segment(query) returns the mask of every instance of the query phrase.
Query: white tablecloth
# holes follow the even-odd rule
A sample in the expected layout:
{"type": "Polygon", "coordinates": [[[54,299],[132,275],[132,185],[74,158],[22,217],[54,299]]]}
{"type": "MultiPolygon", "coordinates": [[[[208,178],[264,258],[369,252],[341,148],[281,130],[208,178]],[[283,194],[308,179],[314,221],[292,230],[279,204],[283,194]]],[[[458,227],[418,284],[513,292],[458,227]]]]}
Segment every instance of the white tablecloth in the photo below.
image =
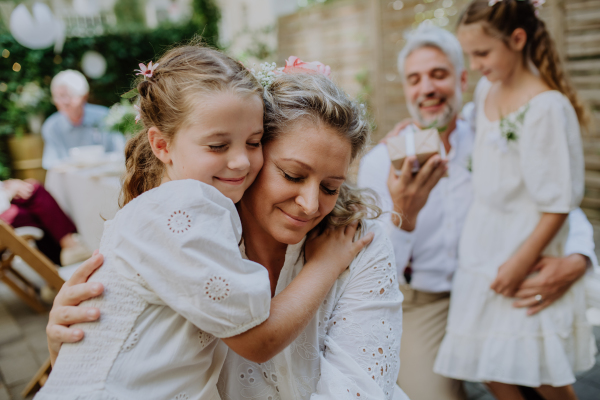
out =
{"type": "Polygon", "coordinates": [[[118,199],[120,191],[120,179],[119,174],[122,165],[111,163],[92,168],[61,168],[53,169],[47,172],[45,186],[65,212],[74,222],[83,240],[90,250],[98,249],[104,227],[104,221],[112,219],[118,210],[118,199]]]}

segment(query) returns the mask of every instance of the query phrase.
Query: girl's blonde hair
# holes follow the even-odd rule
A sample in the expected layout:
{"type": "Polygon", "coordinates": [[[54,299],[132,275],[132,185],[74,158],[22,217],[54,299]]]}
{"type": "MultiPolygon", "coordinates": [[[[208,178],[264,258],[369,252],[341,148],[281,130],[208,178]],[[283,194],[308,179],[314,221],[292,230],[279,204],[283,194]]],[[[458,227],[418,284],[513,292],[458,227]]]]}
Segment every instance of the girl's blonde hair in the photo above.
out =
{"type": "MultiPolygon", "coordinates": [[[[265,107],[265,117],[263,143],[265,144],[287,134],[291,134],[290,128],[298,122],[307,122],[332,128],[351,144],[351,157],[352,161],[362,154],[369,142],[370,136],[370,125],[363,107],[354,101],[328,78],[320,74],[291,73],[277,76],[264,95],[265,107]]],[[[332,212],[322,221],[317,229],[322,229],[327,226],[343,226],[365,218],[377,218],[382,212],[376,205],[375,198],[371,191],[358,189],[345,182],[340,189],[336,204],[332,212]]]]}
{"type": "Polygon", "coordinates": [[[125,149],[126,167],[119,204],[122,207],[141,194],[160,185],[164,170],[164,165],[154,154],[148,140],[148,130],[152,127],[156,127],[168,141],[172,141],[178,131],[187,124],[197,105],[202,101],[210,101],[202,95],[230,91],[243,95],[253,95],[262,96],[263,88],[250,72],[239,62],[216,50],[199,45],[192,44],[171,49],[157,61],[158,65],[151,78],[138,80],[139,102],[141,121],[144,127],[137,135],[128,141],[125,149]]]}
{"type": "Polygon", "coordinates": [[[475,23],[482,23],[483,29],[488,35],[500,38],[507,43],[515,29],[522,28],[527,34],[527,43],[523,51],[525,63],[532,62],[538,70],[542,79],[551,89],[559,91],[569,99],[577,114],[580,123],[583,127],[587,127],[589,120],[587,109],[582,103],[564,71],[563,65],[555,44],[544,22],[537,17],[535,8],[531,0],[503,0],[490,7],[488,0],[473,0],[459,19],[459,25],[467,25],[475,23]]]}

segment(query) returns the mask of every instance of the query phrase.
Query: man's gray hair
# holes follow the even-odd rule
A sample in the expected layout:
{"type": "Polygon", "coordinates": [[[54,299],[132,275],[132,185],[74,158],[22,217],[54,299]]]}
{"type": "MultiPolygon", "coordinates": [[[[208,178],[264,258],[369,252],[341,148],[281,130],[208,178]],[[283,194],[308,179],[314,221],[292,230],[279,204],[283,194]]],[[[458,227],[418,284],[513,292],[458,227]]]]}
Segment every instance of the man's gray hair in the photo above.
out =
{"type": "Polygon", "coordinates": [[[89,85],[86,78],[81,72],[74,70],[65,70],[60,72],[52,79],[51,84],[51,92],[53,93],[59,87],[67,87],[71,95],[81,97],[87,95],[89,92],[89,85]]]}
{"type": "Polygon", "coordinates": [[[398,56],[398,68],[402,80],[405,80],[404,70],[406,58],[414,51],[424,47],[433,47],[437,48],[445,54],[453,65],[457,76],[460,76],[464,69],[464,61],[462,49],[457,39],[453,34],[446,30],[429,24],[422,23],[417,29],[410,33],[406,44],[398,56]]]}

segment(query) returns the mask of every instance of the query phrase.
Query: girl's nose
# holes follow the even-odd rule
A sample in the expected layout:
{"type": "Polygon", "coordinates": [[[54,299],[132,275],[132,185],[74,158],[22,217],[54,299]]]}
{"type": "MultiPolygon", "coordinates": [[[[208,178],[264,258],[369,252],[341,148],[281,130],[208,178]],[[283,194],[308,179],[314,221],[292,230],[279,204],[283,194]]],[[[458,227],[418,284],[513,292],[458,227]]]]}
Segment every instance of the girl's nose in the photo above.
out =
{"type": "Polygon", "coordinates": [[[236,170],[244,170],[250,167],[250,162],[246,151],[240,151],[238,152],[232,153],[227,165],[229,169],[236,170]]]}

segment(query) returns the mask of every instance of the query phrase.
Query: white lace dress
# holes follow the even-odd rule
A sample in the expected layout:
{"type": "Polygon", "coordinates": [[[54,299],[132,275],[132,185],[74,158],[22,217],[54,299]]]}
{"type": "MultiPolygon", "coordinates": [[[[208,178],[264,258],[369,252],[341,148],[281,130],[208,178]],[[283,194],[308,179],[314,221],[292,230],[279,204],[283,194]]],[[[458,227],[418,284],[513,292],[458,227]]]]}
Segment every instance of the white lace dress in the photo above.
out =
{"type": "MultiPolygon", "coordinates": [[[[474,200],[466,220],[459,247],[459,267],[454,277],[447,331],[436,360],[434,371],[444,376],[471,381],[491,381],[535,387],[542,385],[563,386],[575,382],[574,371],[586,370],[594,366],[595,341],[585,316],[586,309],[583,282],[576,282],[563,297],[536,315],[526,316],[527,308],[513,308],[515,299],[496,294],[490,288],[499,268],[529,236],[536,226],[542,213],[567,213],[577,207],[582,198],[584,169],[579,127],[576,114],[568,99],[557,91],[548,91],[538,95],[518,111],[507,116],[505,128],[501,131],[499,121],[491,122],[486,117],[483,106],[491,84],[484,77],[476,89],[476,139],[473,157],[473,176],[474,200]]],[[[544,250],[543,255],[559,257],[563,255],[568,227],[567,223],[544,250]]]]}
{"type": "MultiPolygon", "coordinates": [[[[401,310],[402,296],[398,288],[392,244],[378,222],[367,222],[367,229],[376,233],[372,243],[358,255],[349,268],[338,279],[308,326],[295,341],[282,352],[269,361],[260,364],[249,361],[230,351],[228,355],[218,384],[219,392],[224,400],[236,400],[249,399],[255,400],[318,399],[338,400],[351,399],[407,399],[396,383],[400,363],[399,356],[401,332],[401,310]]],[[[276,287],[276,294],[285,289],[303,267],[302,243],[288,246],[283,268],[276,287]]]]}
{"type": "Polygon", "coordinates": [[[238,244],[241,238],[241,224],[234,204],[213,187],[194,180],[171,181],[138,197],[119,211],[113,220],[106,223],[100,249],[105,258],[104,265],[89,280],[104,283],[104,295],[81,304],[100,308],[101,314],[100,322],[77,324],[86,334],[80,343],[63,345],[53,370],[46,384],[34,399],[39,400],[133,400],[208,400],[219,399],[216,383],[228,349],[218,338],[234,336],[261,323],[268,317],[270,309],[270,286],[267,272],[261,265],[242,259],[238,244]]]}

